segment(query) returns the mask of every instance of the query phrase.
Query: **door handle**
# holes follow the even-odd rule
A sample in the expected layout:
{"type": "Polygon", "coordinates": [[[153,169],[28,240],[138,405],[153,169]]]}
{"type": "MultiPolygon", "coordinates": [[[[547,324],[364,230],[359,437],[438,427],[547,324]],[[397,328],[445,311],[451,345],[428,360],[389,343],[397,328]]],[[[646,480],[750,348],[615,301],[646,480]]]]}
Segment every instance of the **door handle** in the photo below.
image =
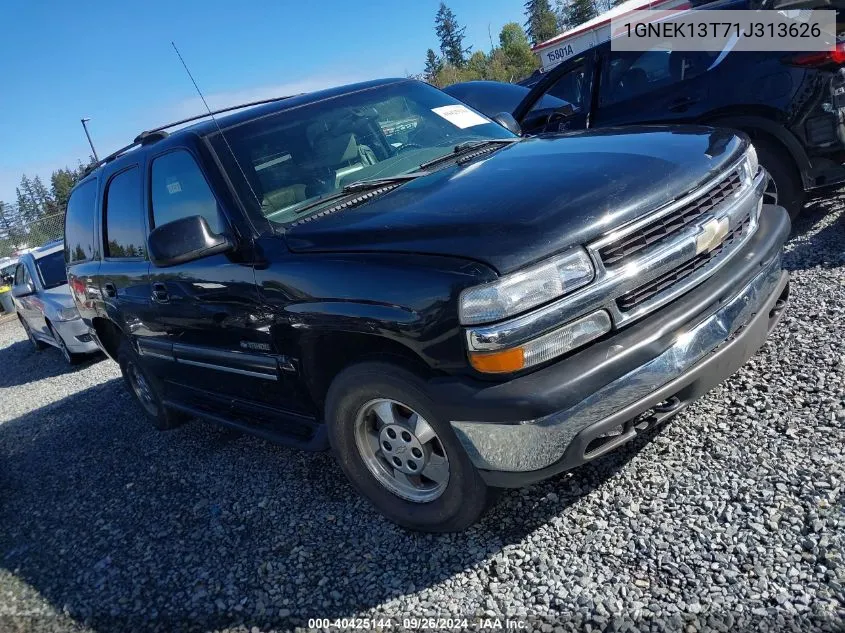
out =
{"type": "Polygon", "coordinates": [[[116,288],[114,284],[110,282],[106,282],[104,285],[104,291],[107,297],[115,297],[117,293],[116,292],[116,288]]]}
{"type": "Polygon", "coordinates": [[[684,96],[686,97],[681,97],[670,102],[667,107],[670,111],[677,112],[683,112],[693,105],[701,101],[701,97],[697,96],[684,96]]]}
{"type": "Polygon", "coordinates": [[[165,303],[169,301],[169,295],[165,284],[163,283],[157,282],[152,284],[152,296],[155,301],[161,303],[165,303]]]}

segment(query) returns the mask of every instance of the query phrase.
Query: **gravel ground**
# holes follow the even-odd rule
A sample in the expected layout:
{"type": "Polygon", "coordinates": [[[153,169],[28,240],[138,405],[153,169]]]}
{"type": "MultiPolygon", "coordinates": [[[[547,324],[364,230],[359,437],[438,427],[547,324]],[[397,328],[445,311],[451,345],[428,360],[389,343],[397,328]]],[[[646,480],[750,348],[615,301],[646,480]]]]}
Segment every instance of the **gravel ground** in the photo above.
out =
{"type": "Polygon", "coordinates": [[[841,630],[845,615],[845,337],[845,217],[843,197],[812,205],[797,225],[786,260],[794,276],[791,307],[768,343],[737,375],[656,432],[591,465],[520,491],[509,491],[480,524],[463,534],[440,536],[409,534],[385,521],[354,493],[328,455],[302,453],[197,422],[161,435],[147,425],[121,383],[115,363],[94,362],[73,371],[63,368],[58,351],[31,352],[17,323],[0,325],[0,631],[227,630],[252,631],[306,626],[309,618],[390,617],[461,616],[480,629],[479,617],[511,617],[540,630],[841,630]]]}

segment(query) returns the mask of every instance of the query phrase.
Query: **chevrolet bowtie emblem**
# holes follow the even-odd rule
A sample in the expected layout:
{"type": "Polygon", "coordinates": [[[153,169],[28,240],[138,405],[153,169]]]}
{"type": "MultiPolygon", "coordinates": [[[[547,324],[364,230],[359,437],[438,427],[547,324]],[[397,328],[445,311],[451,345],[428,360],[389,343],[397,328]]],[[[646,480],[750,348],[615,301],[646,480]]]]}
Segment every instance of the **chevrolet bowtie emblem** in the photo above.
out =
{"type": "Polygon", "coordinates": [[[700,233],[696,236],[696,254],[699,254],[711,251],[721,243],[729,232],[729,218],[723,218],[721,219],[713,219],[702,225],[700,233]]]}

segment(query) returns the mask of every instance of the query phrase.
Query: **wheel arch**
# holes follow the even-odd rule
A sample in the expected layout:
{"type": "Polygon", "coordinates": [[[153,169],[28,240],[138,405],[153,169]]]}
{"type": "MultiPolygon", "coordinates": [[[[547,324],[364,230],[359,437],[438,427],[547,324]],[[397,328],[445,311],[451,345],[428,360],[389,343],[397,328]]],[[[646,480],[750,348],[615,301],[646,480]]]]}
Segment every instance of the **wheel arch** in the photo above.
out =
{"type": "Polygon", "coordinates": [[[793,161],[793,165],[799,174],[802,185],[806,191],[810,183],[809,178],[809,172],[812,167],[810,159],[798,140],[783,125],[761,115],[752,115],[727,112],[705,117],[701,122],[708,125],[734,128],[744,132],[753,140],[756,138],[765,139],[782,148],[793,161]]]}
{"type": "Polygon", "coordinates": [[[326,396],[335,377],[346,368],[363,362],[376,361],[385,362],[399,366],[424,379],[432,377],[436,372],[412,350],[400,342],[380,335],[345,332],[328,332],[317,333],[303,344],[301,367],[304,382],[313,403],[322,417],[326,396]]]}

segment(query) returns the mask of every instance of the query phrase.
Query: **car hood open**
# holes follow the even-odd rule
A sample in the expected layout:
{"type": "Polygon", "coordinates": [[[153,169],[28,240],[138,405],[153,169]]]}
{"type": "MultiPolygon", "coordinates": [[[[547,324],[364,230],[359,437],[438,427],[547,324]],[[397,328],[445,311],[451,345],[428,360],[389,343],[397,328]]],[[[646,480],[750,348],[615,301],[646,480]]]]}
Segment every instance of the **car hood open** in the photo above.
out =
{"type": "Polygon", "coordinates": [[[748,143],[729,131],[700,127],[653,126],[595,130],[564,135],[532,137],[466,164],[451,166],[406,184],[367,203],[288,226],[284,234],[290,249],[297,252],[401,252],[466,257],[486,264],[503,274],[577,244],[584,244],[693,190],[737,159],[748,143]]]}

